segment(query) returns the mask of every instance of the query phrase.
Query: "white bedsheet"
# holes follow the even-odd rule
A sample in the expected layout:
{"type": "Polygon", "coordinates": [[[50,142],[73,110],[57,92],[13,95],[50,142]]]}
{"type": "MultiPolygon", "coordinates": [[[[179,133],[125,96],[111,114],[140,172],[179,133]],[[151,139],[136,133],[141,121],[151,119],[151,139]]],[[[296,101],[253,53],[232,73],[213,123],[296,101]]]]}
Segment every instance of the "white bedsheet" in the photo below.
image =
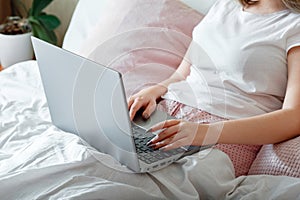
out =
{"type": "Polygon", "coordinates": [[[234,178],[234,173],[232,165],[228,157],[223,153],[217,150],[209,150],[184,158],[162,170],[146,174],[135,174],[109,156],[96,151],[75,135],[58,130],[51,123],[47,104],[43,92],[35,60],[18,64],[0,73],[0,199],[201,199],[299,199],[300,179],[285,177],[263,176],[254,176],[234,178]]]}

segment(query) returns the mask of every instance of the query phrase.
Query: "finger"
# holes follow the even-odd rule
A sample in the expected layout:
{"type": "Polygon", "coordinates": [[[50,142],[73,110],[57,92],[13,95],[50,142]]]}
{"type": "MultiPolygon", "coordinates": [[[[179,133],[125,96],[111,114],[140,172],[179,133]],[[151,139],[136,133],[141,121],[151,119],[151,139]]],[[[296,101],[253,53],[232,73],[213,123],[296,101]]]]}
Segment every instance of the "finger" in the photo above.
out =
{"type": "Polygon", "coordinates": [[[136,98],[138,99],[135,99],[130,108],[129,113],[130,118],[132,121],[134,117],[137,112],[143,105],[143,103],[141,99],[140,98],[136,98]]]}
{"type": "Polygon", "coordinates": [[[149,103],[142,115],[145,119],[148,119],[152,113],[153,113],[156,108],[156,102],[154,101],[153,101],[149,102],[149,103]]]}
{"type": "Polygon", "coordinates": [[[185,139],[183,138],[179,140],[175,140],[175,141],[170,143],[167,145],[160,147],[160,150],[164,151],[168,151],[171,150],[185,146],[185,139]]]}
{"type": "Polygon", "coordinates": [[[168,145],[169,145],[169,144],[174,142],[173,139],[174,141],[174,136],[170,136],[172,137],[169,137],[165,139],[160,142],[156,143],[150,146],[155,149],[159,149],[168,145]]]}
{"type": "Polygon", "coordinates": [[[150,142],[150,143],[154,144],[162,141],[166,139],[174,136],[174,134],[178,133],[180,127],[177,125],[170,127],[166,129],[154,137],[150,142]]]}
{"type": "Polygon", "coordinates": [[[134,100],[133,96],[131,96],[128,100],[128,108],[129,110],[132,104],[133,104],[134,100]]]}
{"type": "Polygon", "coordinates": [[[181,120],[166,120],[168,121],[164,121],[157,124],[152,127],[151,126],[151,131],[153,132],[161,129],[166,128],[179,124],[181,120]]]}

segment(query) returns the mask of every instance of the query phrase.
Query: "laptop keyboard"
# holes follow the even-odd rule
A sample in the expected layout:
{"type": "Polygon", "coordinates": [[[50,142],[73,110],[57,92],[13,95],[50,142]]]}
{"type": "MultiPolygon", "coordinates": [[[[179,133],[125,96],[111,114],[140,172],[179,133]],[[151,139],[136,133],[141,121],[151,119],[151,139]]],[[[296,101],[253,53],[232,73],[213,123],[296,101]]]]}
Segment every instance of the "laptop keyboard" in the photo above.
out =
{"type": "Polygon", "coordinates": [[[155,137],[155,135],[151,133],[145,133],[145,130],[139,127],[140,126],[133,125],[134,140],[136,147],[138,158],[148,164],[150,164],[163,159],[168,158],[171,156],[179,154],[184,154],[185,150],[181,148],[176,149],[167,151],[156,150],[152,148],[147,146],[147,144],[151,139],[155,137]]]}

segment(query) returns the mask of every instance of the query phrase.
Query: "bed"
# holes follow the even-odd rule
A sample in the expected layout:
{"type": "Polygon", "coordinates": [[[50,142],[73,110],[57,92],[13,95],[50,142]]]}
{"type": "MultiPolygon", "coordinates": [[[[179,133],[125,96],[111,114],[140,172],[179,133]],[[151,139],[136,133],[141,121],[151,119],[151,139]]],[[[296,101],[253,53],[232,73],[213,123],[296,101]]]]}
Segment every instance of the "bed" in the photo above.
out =
{"type": "MultiPolygon", "coordinates": [[[[52,125],[51,120],[36,61],[27,61],[11,66],[0,73],[0,199],[300,199],[300,179],[286,176],[260,175],[254,175],[235,177],[232,163],[226,154],[215,148],[205,150],[182,159],[157,172],[141,174],[134,173],[120,164],[110,156],[97,151],[83,140],[74,134],[62,131],[52,125]]],[[[163,0],[155,2],[148,0],[138,1],[120,0],[116,3],[107,1],[89,0],[80,0],[76,9],[65,39],[63,47],[68,50],[114,68],[122,72],[127,96],[142,88],[155,83],[163,79],[173,72],[189,45],[192,27],[200,21],[202,16],[198,11],[204,13],[213,1],[208,1],[196,6],[193,0],[182,3],[172,0],[163,0]],[[141,14],[150,16],[145,20],[130,21],[133,17],[141,14]],[[148,42],[147,32],[156,39],[148,42]],[[174,9],[183,17],[178,18],[173,14],[174,9]],[[186,6],[186,4],[195,7],[197,11],[186,6]],[[190,26],[185,25],[188,18],[190,26]],[[104,16],[115,16],[108,19],[104,16]],[[103,15],[97,15],[102,11],[103,15]]]]}

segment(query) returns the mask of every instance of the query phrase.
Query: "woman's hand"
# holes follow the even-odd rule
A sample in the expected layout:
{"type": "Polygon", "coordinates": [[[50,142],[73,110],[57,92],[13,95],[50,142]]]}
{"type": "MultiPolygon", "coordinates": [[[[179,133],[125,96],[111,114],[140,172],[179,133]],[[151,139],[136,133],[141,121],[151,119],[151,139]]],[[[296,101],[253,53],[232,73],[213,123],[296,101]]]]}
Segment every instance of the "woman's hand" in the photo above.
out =
{"type": "Polygon", "coordinates": [[[184,80],[186,79],[190,72],[190,63],[188,63],[184,58],[181,63],[174,73],[167,79],[163,81],[159,84],[142,90],[136,94],[130,97],[128,101],[128,106],[130,118],[132,121],[135,116],[135,115],[141,108],[144,109],[142,116],[146,119],[148,119],[155,109],[157,104],[156,102],[161,96],[167,92],[167,87],[172,83],[184,80]]]}
{"type": "Polygon", "coordinates": [[[136,114],[140,109],[144,109],[143,113],[142,114],[143,118],[148,119],[153,112],[155,111],[157,103],[157,99],[161,97],[167,90],[167,88],[162,85],[156,85],[151,87],[144,89],[130,97],[128,101],[128,105],[130,120],[131,118],[132,121],[136,114]]]}
{"type": "Polygon", "coordinates": [[[209,126],[202,124],[184,121],[185,120],[175,120],[169,120],[158,124],[151,128],[151,131],[157,131],[162,129],[163,131],[161,132],[148,143],[149,146],[155,149],[159,149],[168,150],[185,146],[202,146],[209,126]]]}

